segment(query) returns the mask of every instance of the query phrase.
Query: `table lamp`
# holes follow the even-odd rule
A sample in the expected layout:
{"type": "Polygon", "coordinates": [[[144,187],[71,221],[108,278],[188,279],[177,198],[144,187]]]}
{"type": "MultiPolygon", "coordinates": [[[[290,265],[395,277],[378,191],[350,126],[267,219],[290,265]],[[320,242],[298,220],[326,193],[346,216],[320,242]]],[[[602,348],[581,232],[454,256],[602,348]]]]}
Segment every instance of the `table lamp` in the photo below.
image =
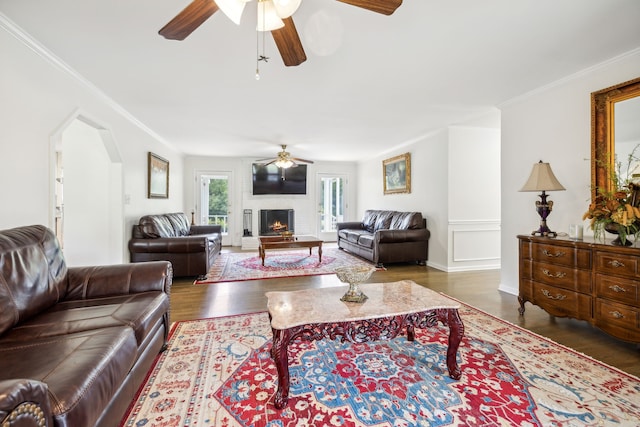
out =
{"type": "Polygon", "coordinates": [[[540,196],[541,200],[536,202],[536,209],[541,218],[539,229],[530,234],[538,236],[556,237],[557,233],[550,230],[547,225],[546,220],[548,216],[552,211],[553,201],[547,201],[546,191],[559,191],[565,189],[559,182],[551,169],[549,163],[544,163],[541,159],[538,163],[534,164],[530,175],[527,181],[520,191],[525,192],[525,191],[534,192],[541,191],[540,196]]]}

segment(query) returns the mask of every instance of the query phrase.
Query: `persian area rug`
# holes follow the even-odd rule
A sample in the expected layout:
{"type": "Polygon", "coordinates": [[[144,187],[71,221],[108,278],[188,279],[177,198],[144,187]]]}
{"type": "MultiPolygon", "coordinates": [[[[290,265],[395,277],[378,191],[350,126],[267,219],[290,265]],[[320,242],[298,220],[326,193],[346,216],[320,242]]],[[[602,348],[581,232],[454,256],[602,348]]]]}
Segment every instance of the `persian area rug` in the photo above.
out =
{"type": "Polygon", "coordinates": [[[172,330],[168,350],[161,355],[121,425],[129,427],[146,426],[271,426],[488,426],[640,426],[640,379],[601,363],[535,334],[463,304],[459,311],[465,326],[465,335],[457,352],[463,377],[458,381],[450,379],[445,365],[448,329],[440,327],[416,331],[416,340],[412,343],[401,337],[388,341],[354,344],[328,340],[298,343],[289,347],[291,385],[288,406],[279,412],[271,402],[277,387],[276,368],[270,356],[271,334],[267,313],[260,313],[177,323],[172,330]]]}
{"type": "Polygon", "coordinates": [[[374,264],[336,248],[329,248],[323,249],[321,264],[317,252],[317,248],[313,248],[311,256],[307,247],[293,250],[271,250],[266,252],[265,265],[262,267],[262,260],[257,251],[245,252],[224,252],[216,259],[205,279],[197,279],[193,284],[202,284],[222,282],[252,280],[284,277],[334,274],[335,268],[347,265],[362,265],[373,266],[374,264]]]}

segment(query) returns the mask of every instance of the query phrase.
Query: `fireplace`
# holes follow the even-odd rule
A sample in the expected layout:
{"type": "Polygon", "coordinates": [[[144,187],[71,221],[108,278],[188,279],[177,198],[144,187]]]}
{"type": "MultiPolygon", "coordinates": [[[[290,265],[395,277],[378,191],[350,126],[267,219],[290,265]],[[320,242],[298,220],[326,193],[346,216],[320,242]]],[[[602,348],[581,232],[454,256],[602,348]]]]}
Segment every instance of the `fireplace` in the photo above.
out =
{"type": "Polygon", "coordinates": [[[259,210],[259,236],[278,235],[285,231],[294,232],[294,209],[271,209],[267,210],[259,210]]]}

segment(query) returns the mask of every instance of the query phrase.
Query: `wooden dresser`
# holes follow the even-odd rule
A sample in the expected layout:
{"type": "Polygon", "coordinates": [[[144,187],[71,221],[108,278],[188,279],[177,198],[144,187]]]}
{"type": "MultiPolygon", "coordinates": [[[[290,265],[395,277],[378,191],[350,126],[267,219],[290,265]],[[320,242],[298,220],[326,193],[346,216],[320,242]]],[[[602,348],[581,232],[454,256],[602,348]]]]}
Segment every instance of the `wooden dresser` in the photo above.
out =
{"type": "Polygon", "coordinates": [[[600,243],[570,240],[565,238],[553,238],[519,235],[519,292],[520,314],[524,314],[524,306],[527,301],[539,306],[553,316],[574,318],[587,321],[614,337],[631,342],[640,343],[640,248],[615,246],[608,243],[600,243]]]}

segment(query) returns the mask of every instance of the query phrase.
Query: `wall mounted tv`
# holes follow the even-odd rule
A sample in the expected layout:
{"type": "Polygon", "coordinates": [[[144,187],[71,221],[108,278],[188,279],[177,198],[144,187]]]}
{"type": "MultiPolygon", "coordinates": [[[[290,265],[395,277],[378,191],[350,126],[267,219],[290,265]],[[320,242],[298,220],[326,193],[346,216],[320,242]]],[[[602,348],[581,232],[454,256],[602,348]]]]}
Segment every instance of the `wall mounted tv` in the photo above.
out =
{"type": "Polygon", "coordinates": [[[253,195],[259,195],[300,194],[304,195],[307,191],[307,165],[300,165],[286,169],[279,168],[273,164],[269,165],[252,164],[252,181],[253,195]]]}

